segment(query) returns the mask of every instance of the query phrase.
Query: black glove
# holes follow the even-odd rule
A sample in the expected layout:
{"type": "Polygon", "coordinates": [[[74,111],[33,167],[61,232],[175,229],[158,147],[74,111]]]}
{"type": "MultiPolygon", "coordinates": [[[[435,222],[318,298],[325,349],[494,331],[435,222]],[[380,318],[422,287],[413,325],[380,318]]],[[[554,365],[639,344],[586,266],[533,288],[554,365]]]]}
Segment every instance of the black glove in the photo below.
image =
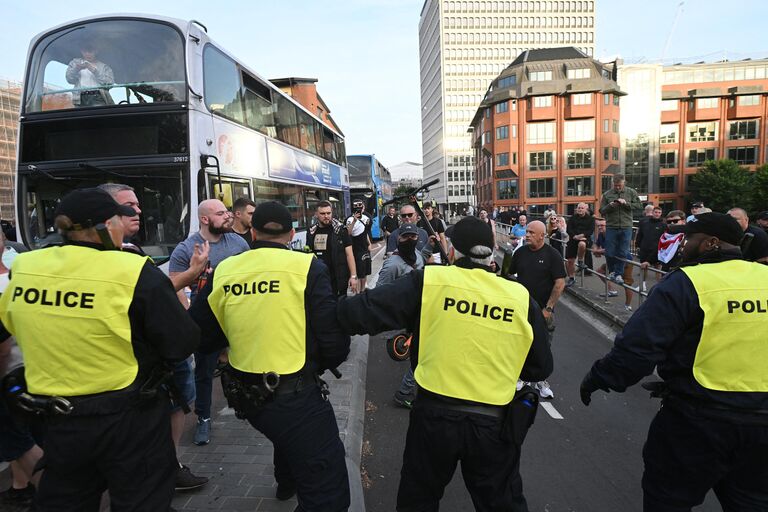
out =
{"type": "MultiPolygon", "coordinates": [[[[580,387],[580,397],[582,402],[585,406],[589,406],[591,402],[591,394],[601,388],[601,387],[597,385],[591,371],[591,369],[585,376],[582,381],[580,387]]],[[[609,392],[607,388],[605,392],[609,392]]]]}

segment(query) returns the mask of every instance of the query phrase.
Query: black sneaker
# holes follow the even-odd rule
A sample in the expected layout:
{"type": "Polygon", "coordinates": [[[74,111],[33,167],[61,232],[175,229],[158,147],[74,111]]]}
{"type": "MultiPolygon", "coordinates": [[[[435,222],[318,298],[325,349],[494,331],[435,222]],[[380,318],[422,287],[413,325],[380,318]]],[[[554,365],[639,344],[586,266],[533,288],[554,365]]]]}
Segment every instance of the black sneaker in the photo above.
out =
{"type": "Polygon", "coordinates": [[[30,506],[35,495],[35,488],[32,484],[28,484],[25,488],[18,489],[11,487],[4,491],[0,492],[0,504],[5,504],[19,506],[30,506]]]}
{"type": "Polygon", "coordinates": [[[414,395],[407,395],[397,391],[394,395],[394,399],[395,403],[405,408],[412,409],[412,403],[414,399],[414,395]]]}
{"type": "Polygon", "coordinates": [[[180,491],[193,490],[202,487],[209,481],[208,477],[203,477],[192,474],[190,468],[182,465],[178,468],[176,477],[175,490],[180,491]]]}
{"type": "Polygon", "coordinates": [[[276,497],[278,500],[285,501],[292,498],[296,493],[297,490],[295,482],[288,483],[278,483],[276,493],[276,497]]]}

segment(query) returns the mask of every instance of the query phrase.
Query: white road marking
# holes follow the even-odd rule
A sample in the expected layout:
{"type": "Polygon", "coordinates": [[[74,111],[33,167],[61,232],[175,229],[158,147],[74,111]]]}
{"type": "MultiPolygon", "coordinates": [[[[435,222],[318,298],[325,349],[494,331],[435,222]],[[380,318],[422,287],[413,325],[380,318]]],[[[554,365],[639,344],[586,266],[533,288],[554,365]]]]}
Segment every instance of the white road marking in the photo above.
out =
{"type": "Polygon", "coordinates": [[[549,415],[551,417],[556,420],[560,420],[564,419],[563,417],[550,402],[544,401],[540,401],[540,405],[549,415]]]}

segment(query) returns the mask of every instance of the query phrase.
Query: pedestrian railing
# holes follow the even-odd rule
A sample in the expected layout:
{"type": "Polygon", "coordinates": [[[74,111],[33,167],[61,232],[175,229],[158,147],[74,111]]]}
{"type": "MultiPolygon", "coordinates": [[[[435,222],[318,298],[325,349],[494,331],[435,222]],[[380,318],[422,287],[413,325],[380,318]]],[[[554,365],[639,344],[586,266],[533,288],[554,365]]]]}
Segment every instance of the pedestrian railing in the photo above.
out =
{"type": "MultiPolygon", "coordinates": [[[[615,258],[625,263],[640,268],[640,279],[636,287],[625,283],[613,283],[614,285],[635,293],[638,298],[638,306],[643,303],[649,293],[652,286],[648,285],[649,275],[654,274],[662,277],[666,272],[650,266],[644,268],[641,263],[633,259],[615,258]]],[[[497,246],[506,252],[513,252],[520,245],[524,245],[524,239],[519,239],[516,244],[511,234],[512,225],[495,222],[497,246]]],[[[606,273],[601,273],[584,265],[577,268],[576,275],[578,288],[584,288],[584,275],[594,275],[600,278],[604,284],[604,302],[609,303],[610,280],[608,278],[606,264],[606,273]]],[[[547,241],[551,246],[553,240],[560,244],[564,262],[568,261],[565,254],[568,237],[567,233],[562,233],[562,239],[554,239],[548,234],[547,241]]],[[[593,254],[593,261],[596,256],[604,256],[604,252],[589,247],[586,249],[593,254]]]]}

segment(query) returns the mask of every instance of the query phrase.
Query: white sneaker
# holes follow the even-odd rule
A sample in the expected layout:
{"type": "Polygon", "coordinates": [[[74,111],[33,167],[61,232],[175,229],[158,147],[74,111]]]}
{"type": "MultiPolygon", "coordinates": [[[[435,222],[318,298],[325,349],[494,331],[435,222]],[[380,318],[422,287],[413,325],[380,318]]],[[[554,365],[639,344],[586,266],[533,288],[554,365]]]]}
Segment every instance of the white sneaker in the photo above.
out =
{"type": "Polygon", "coordinates": [[[519,391],[526,385],[528,384],[528,383],[519,379],[518,380],[516,386],[516,390],[519,391]]]}
{"type": "Polygon", "coordinates": [[[548,381],[541,381],[536,383],[534,387],[538,392],[541,398],[554,398],[554,394],[549,385],[548,381]]]}

